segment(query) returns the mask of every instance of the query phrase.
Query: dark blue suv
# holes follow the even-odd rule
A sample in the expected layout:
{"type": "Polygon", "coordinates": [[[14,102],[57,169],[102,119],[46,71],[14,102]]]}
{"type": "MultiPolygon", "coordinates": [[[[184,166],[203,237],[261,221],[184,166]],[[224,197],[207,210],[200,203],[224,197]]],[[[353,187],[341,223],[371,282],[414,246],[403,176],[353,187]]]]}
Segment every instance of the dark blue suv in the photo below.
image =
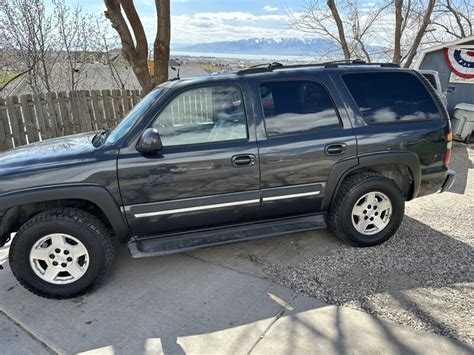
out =
{"type": "Polygon", "coordinates": [[[419,73],[387,64],[334,63],[323,65],[286,66],[275,63],[234,73],[171,81],[159,86],[145,97],[115,129],[47,140],[0,154],[0,245],[4,245],[13,235],[9,258],[12,271],[23,286],[41,296],[56,298],[73,297],[88,291],[106,275],[114,258],[113,239],[126,244],[134,257],[161,255],[203,247],[327,227],[338,237],[358,246],[372,246],[384,242],[396,232],[403,218],[405,201],[449,188],[456,174],[448,168],[452,142],[450,124],[445,108],[427,81],[419,73]]]}

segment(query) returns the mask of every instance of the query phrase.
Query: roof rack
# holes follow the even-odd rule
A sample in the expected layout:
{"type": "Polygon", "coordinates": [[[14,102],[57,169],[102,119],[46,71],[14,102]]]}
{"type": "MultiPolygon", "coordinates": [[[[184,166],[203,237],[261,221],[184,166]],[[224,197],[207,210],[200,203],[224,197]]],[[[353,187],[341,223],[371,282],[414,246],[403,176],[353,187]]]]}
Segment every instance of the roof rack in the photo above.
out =
{"type": "Polygon", "coordinates": [[[243,74],[249,74],[265,72],[273,71],[276,68],[280,68],[284,65],[278,62],[273,62],[271,63],[266,63],[254,65],[242,70],[241,70],[236,73],[240,75],[243,74]]]}
{"type": "Polygon", "coordinates": [[[306,64],[284,65],[281,63],[275,62],[255,65],[241,70],[237,72],[237,75],[249,74],[253,74],[265,72],[271,72],[275,70],[282,69],[305,68],[314,67],[335,68],[354,65],[369,66],[390,67],[397,68],[401,67],[397,64],[393,63],[367,63],[360,59],[356,59],[352,60],[342,60],[332,61],[321,63],[306,64]]]}

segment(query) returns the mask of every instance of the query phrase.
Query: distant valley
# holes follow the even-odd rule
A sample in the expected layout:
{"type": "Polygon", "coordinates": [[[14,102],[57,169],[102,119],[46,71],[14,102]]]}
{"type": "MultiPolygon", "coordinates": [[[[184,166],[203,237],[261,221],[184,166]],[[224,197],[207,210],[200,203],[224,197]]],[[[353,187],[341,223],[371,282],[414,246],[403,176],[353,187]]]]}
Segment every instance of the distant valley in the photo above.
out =
{"type": "Polygon", "coordinates": [[[341,54],[337,43],[325,39],[315,38],[308,39],[290,38],[285,38],[280,40],[272,39],[255,38],[251,39],[231,41],[223,41],[207,43],[200,43],[189,45],[174,45],[173,50],[184,52],[217,53],[226,53],[233,54],[237,53],[244,54],[255,54],[295,56],[322,55],[340,56],[341,54]]]}

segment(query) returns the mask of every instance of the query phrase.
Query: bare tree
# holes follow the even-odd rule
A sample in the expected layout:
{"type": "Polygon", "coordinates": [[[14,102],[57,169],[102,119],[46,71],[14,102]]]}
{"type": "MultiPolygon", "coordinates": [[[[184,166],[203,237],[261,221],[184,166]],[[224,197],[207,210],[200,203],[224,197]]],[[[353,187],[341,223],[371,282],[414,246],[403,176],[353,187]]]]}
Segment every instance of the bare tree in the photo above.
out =
{"type": "Polygon", "coordinates": [[[153,52],[154,66],[153,75],[151,75],[148,66],[148,43],[144,28],[132,0],[104,0],[107,8],[105,15],[111,22],[113,27],[120,36],[123,56],[130,64],[142,88],[145,92],[149,92],[157,85],[168,79],[168,70],[170,43],[170,0],[155,0],[157,15],[157,30],[153,45],[153,52]]]}
{"type": "MultiPolygon", "coordinates": [[[[474,7],[471,0],[442,0],[437,3],[434,11],[435,15],[433,22],[435,28],[444,32],[451,37],[459,39],[474,35],[474,7]]],[[[445,36],[438,36],[442,40],[446,40],[445,36]]]]}
{"type": "Polygon", "coordinates": [[[407,67],[411,64],[427,32],[431,31],[431,19],[435,4],[435,0],[385,0],[369,3],[358,0],[328,0],[326,4],[316,0],[307,0],[306,5],[302,12],[289,14],[290,22],[294,28],[337,42],[343,53],[345,59],[363,58],[370,63],[375,55],[378,59],[390,57],[394,63],[402,63],[407,67]]]}
{"type": "Polygon", "coordinates": [[[308,0],[302,12],[293,13],[289,12],[290,23],[294,28],[310,34],[315,34],[323,38],[336,42],[342,51],[345,60],[362,57],[369,62],[371,61],[371,56],[368,49],[372,44],[374,25],[383,15],[388,6],[386,3],[374,3],[370,6],[365,4],[365,13],[361,12],[362,4],[359,0],[341,0],[336,3],[335,0],[328,0],[325,4],[317,0],[308,0]]]}
{"type": "Polygon", "coordinates": [[[79,82],[84,75],[85,69],[87,62],[87,54],[90,50],[92,45],[93,25],[91,15],[83,14],[79,4],[72,8],[66,5],[65,0],[53,0],[54,8],[54,14],[55,26],[60,46],[61,58],[66,63],[66,72],[69,79],[67,87],[70,91],[76,90],[79,82]]]}
{"type": "Polygon", "coordinates": [[[431,19],[436,0],[429,0],[427,4],[423,1],[410,0],[406,1],[400,0],[395,0],[394,4],[396,21],[395,20],[394,43],[394,51],[393,62],[399,64],[403,62],[405,67],[409,67],[412,63],[417,53],[423,38],[427,32],[428,27],[431,23],[431,19]],[[410,28],[411,33],[407,35],[407,28],[410,28]],[[402,43],[405,38],[405,47],[402,43]]]}
{"type": "Polygon", "coordinates": [[[14,53],[21,66],[20,72],[27,74],[28,82],[33,92],[46,91],[52,91],[50,76],[51,70],[55,63],[51,55],[55,42],[53,38],[51,17],[47,15],[43,0],[9,0],[0,7],[0,43],[2,43],[3,48],[14,53]]]}
{"type": "Polygon", "coordinates": [[[125,87],[125,83],[123,79],[121,74],[117,68],[116,63],[116,58],[112,55],[111,51],[116,48],[118,48],[118,43],[120,40],[116,35],[110,35],[108,29],[109,25],[104,18],[100,17],[95,19],[94,46],[94,50],[101,54],[103,63],[108,66],[111,78],[117,87],[124,89],[125,87]]]}

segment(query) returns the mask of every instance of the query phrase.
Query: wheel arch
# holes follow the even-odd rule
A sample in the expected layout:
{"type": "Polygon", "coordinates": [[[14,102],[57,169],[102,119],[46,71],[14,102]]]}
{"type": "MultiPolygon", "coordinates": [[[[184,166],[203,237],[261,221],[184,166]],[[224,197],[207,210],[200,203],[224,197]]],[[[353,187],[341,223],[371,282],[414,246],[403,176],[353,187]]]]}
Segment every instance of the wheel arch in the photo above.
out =
{"type": "Polygon", "coordinates": [[[325,197],[323,201],[323,210],[328,210],[337,194],[342,183],[346,177],[355,173],[367,171],[375,172],[393,179],[398,183],[400,187],[407,195],[407,200],[415,199],[418,194],[420,188],[421,172],[418,156],[414,152],[400,151],[393,151],[391,152],[383,152],[366,154],[336,163],[330,172],[327,182],[326,187],[325,197]],[[410,181],[409,189],[399,180],[406,176],[410,181]]]}
{"type": "Polygon", "coordinates": [[[15,223],[16,219],[22,220],[31,218],[32,216],[49,208],[61,206],[73,206],[92,207],[95,215],[111,228],[120,242],[126,242],[129,236],[129,229],[118,205],[110,193],[104,187],[97,185],[82,185],[53,186],[23,190],[5,194],[0,197],[0,205],[4,214],[0,218],[0,245],[4,244],[17,226],[15,223]]]}

